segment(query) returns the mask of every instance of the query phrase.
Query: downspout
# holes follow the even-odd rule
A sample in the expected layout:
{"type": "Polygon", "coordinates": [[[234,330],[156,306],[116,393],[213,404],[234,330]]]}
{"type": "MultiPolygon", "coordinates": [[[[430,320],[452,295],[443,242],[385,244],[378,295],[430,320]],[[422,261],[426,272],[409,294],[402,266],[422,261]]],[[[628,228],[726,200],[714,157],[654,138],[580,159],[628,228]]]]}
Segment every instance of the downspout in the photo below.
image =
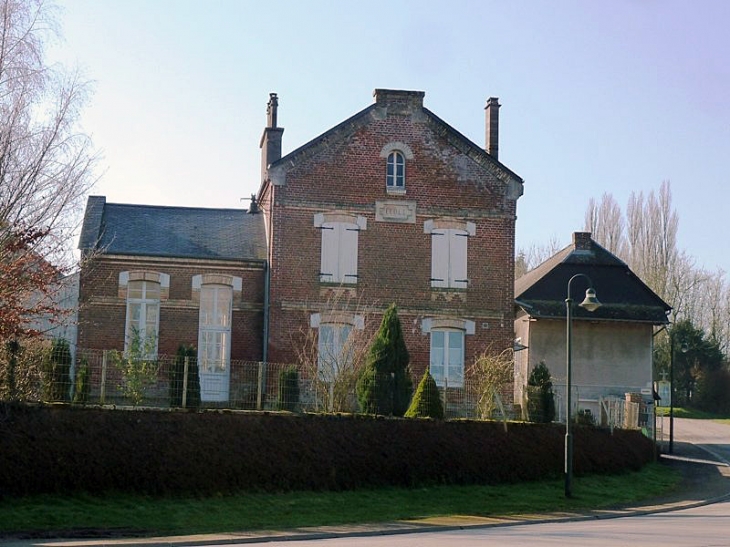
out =
{"type": "Polygon", "coordinates": [[[268,359],[269,328],[269,318],[270,296],[270,271],[268,259],[264,264],[265,274],[264,298],[263,323],[263,346],[262,359],[263,363],[267,363],[268,359]]]}

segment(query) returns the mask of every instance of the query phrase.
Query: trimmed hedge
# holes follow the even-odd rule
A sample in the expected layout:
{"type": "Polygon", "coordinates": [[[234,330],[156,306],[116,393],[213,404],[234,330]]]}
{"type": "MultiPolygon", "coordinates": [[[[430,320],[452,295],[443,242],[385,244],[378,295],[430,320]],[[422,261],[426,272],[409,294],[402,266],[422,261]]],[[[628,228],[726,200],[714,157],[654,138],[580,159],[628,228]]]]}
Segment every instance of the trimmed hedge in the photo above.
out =
{"type": "MultiPolygon", "coordinates": [[[[506,433],[502,423],[467,421],[441,421],[354,416],[267,414],[231,412],[119,411],[60,406],[26,406],[0,405],[0,494],[15,496],[43,493],[126,491],[154,495],[212,495],[250,491],[333,490],[395,486],[413,487],[437,483],[486,484],[532,480],[562,476],[564,431],[558,424],[510,423],[506,433]]],[[[653,443],[636,431],[614,431],[578,427],[574,429],[575,473],[611,473],[638,469],[654,458],[653,443]]]]}

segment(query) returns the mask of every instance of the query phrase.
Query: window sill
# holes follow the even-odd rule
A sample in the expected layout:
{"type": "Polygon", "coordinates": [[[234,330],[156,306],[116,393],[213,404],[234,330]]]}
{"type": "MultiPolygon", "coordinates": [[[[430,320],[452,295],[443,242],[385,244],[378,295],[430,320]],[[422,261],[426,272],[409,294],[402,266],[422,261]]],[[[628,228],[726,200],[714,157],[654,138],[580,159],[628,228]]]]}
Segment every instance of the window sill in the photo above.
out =
{"type": "Polygon", "coordinates": [[[405,187],[386,187],[386,193],[389,195],[405,195],[406,191],[405,187]]]}

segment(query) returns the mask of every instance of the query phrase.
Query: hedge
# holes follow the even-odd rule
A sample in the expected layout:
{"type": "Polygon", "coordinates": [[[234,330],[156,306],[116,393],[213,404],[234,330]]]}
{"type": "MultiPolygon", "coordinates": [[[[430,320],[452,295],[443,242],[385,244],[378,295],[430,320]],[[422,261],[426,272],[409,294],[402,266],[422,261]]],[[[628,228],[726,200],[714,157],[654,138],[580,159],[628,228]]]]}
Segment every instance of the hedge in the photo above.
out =
{"type": "MultiPolygon", "coordinates": [[[[502,423],[471,421],[442,421],[362,416],[304,415],[210,411],[110,410],[81,408],[70,405],[28,406],[0,405],[0,495],[17,496],[44,493],[77,493],[130,492],[154,495],[214,495],[250,491],[339,490],[391,486],[415,487],[438,483],[463,484],[490,484],[533,480],[561,476],[563,469],[564,429],[558,424],[509,423],[506,433],[502,423]]],[[[575,473],[612,473],[638,469],[655,457],[653,443],[637,431],[608,430],[577,426],[574,430],[575,473]]]]}

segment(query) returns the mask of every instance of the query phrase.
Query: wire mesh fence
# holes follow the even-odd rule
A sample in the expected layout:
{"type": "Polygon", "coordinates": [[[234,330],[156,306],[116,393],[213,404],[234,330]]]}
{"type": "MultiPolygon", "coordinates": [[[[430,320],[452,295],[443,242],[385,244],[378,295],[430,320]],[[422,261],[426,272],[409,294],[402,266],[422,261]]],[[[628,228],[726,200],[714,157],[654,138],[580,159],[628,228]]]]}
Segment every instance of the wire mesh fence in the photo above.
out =
{"type": "MultiPolygon", "coordinates": [[[[294,364],[233,361],[225,365],[197,361],[197,355],[158,356],[154,359],[133,359],[121,352],[77,349],[75,358],[59,363],[50,358],[52,354],[47,346],[39,349],[22,348],[14,355],[5,347],[0,353],[0,399],[34,402],[72,402],[80,404],[126,407],[181,408],[210,408],[264,411],[280,410],[298,412],[337,413],[357,413],[363,410],[357,391],[358,374],[351,374],[336,378],[302,370],[294,364]]],[[[513,387],[511,383],[497,389],[485,390],[484,383],[467,376],[459,388],[441,384],[433,396],[439,397],[446,419],[477,419],[528,420],[526,401],[513,401],[513,387]]],[[[594,411],[574,409],[575,417],[585,423],[615,428],[644,429],[653,432],[653,408],[634,396],[626,399],[611,397],[598,399],[594,411]]],[[[555,393],[557,421],[564,421],[561,393],[555,393]]]]}

